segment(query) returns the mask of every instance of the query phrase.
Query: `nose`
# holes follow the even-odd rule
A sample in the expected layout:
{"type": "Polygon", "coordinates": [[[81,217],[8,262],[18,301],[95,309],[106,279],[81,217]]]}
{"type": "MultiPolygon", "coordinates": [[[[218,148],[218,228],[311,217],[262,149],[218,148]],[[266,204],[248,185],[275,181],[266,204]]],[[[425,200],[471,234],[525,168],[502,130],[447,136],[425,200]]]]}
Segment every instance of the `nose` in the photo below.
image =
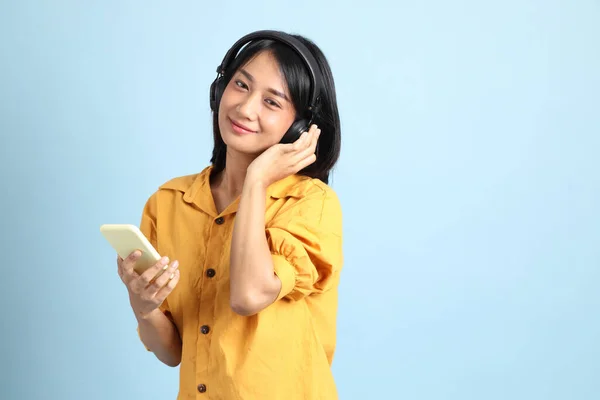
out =
{"type": "Polygon", "coordinates": [[[250,120],[255,120],[259,112],[261,105],[261,101],[259,93],[254,93],[256,94],[251,94],[244,98],[244,100],[238,105],[237,110],[239,115],[250,120]]]}

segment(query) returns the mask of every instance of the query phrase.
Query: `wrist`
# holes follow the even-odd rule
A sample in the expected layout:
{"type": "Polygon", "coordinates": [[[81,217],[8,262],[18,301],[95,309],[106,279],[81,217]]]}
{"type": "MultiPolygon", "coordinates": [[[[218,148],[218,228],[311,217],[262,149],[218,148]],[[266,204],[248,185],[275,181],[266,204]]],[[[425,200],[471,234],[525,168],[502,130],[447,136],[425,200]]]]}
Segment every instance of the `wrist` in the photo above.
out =
{"type": "Polygon", "coordinates": [[[134,310],[134,313],[138,322],[142,322],[149,321],[156,317],[159,313],[163,313],[157,308],[154,309],[148,312],[141,312],[134,310]]]}
{"type": "Polygon", "coordinates": [[[265,178],[265,177],[255,173],[249,172],[245,177],[243,190],[261,191],[265,191],[269,184],[265,178]]]}

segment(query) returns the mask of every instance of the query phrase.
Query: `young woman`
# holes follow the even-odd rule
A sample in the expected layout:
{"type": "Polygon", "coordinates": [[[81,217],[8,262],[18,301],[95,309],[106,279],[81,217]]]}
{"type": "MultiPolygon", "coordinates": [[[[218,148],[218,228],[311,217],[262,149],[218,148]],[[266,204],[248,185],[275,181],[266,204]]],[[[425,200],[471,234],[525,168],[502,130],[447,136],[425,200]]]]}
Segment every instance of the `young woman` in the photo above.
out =
{"type": "Polygon", "coordinates": [[[337,394],[331,367],[335,347],[338,286],[343,261],[341,206],[335,193],[328,185],[328,177],[340,153],[340,125],[333,77],[325,56],[315,44],[300,36],[271,31],[259,31],[241,38],[227,54],[211,89],[214,142],[211,164],[199,173],[175,178],[163,184],[146,202],[141,221],[141,230],[164,258],[140,276],[133,270],[139,251],[118,262],[118,272],[129,292],[130,303],[138,322],[138,332],[146,348],[169,366],[180,366],[179,399],[267,400],[336,399],[337,394]]]}

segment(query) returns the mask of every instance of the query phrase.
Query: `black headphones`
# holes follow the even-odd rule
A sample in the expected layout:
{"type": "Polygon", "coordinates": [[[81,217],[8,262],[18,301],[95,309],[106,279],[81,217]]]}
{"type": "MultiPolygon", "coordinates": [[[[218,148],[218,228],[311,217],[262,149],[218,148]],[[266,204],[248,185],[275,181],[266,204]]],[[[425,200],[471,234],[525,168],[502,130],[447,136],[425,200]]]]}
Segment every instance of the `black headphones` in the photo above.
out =
{"type": "Polygon", "coordinates": [[[224,76],[228,67],[229,67],[243,46],[254,40],[261,39],[270,39],[286,44],[298,54],[305,64],[308,70],[311,83],[310,102],[304,118],[300,118],[293,122],[291,126],[283,137],[280,143],[291,143],[298,139],[303,132],[307,131],[312,122],[317,105],[318,107],[320,86],[322,80],[318,64],[316,60],[306,46],[294,37],[284,32],[269,30],[260,30],[244,36],[233,45],[226,54],[222,62],[217,68],[217,77],[211,85],[210,90],[210,107],[213,112],[217,112],[223,92],[225,88],[225,81],[224,76]]]}

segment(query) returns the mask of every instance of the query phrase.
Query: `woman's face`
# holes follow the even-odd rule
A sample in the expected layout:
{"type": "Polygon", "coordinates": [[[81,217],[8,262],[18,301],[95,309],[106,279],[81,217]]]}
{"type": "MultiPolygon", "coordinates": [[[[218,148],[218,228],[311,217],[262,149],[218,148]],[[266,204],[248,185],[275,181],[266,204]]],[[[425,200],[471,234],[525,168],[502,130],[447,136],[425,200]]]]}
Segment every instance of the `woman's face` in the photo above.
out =
{"type": "Polygon", "coordinates": [[[235,150],[245,154],[257,155],[273,145],[279,143],[285,133],[294,121],[296,113],[283,75],[275,58],[270,52],[262,51],[236,71],[223,93],[219,107],[218,122],[222,138],[230,150],[235,150]]]}

